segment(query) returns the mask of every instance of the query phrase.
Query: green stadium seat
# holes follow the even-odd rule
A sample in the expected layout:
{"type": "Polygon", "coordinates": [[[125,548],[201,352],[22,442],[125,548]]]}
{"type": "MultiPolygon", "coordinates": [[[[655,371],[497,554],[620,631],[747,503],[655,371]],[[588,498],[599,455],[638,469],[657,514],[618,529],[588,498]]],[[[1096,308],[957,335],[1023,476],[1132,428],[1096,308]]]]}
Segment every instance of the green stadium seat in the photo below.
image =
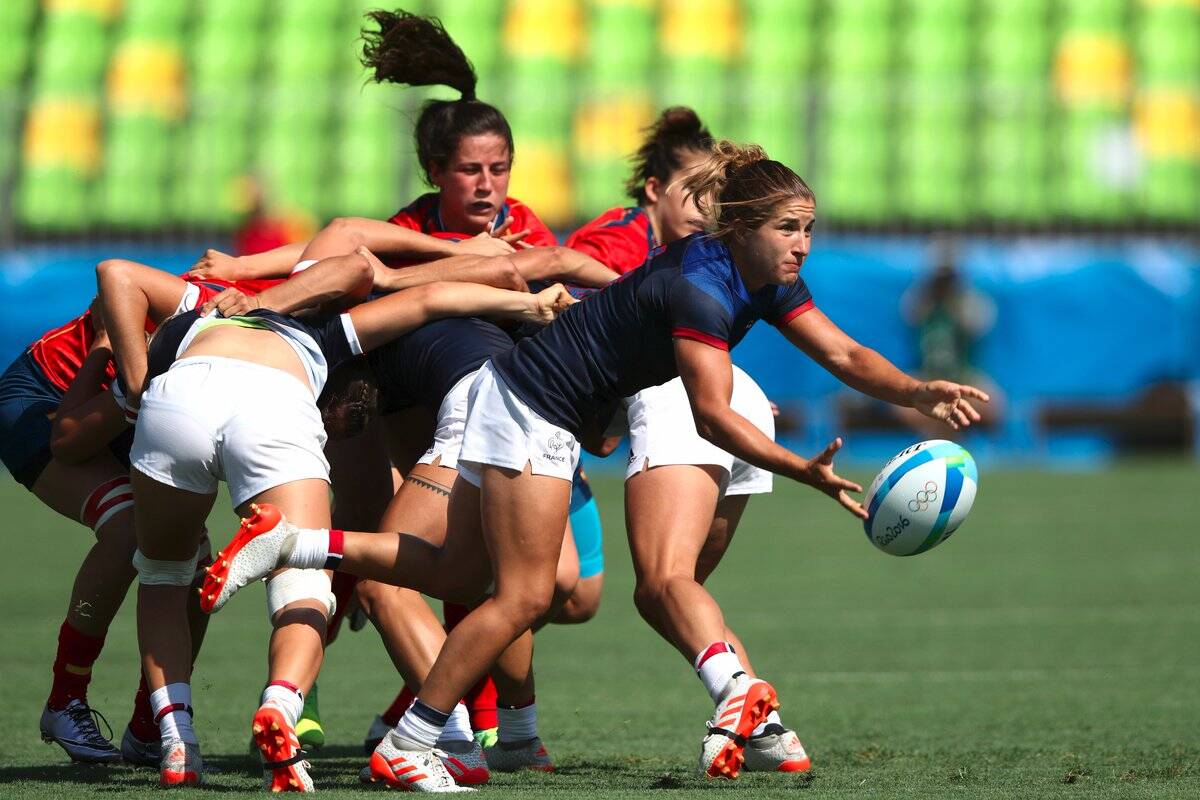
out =
{"type": "Polygon", "coordinates": [[[679,58],[669,60],[665,65],[660,77],[657,106],[685,105],[693,108],[714,134],[720,137],[728,128],[729,97],[726,78],[728,67],[719,60],[711,58],[679,58]]]}
{"type": "Polygon", "coordinates": [[[1189,85],[1200,87],[1200,7],[1177,4],[1155,4],[1146,6],[1139,16],[1135,49],[1139,85],[1189,85]]]}
{"type": "Polygon", "coordinates": [[[51,93],[71,93],[91,95],[96,92],[104,69],[107,43],[105,30],[99,18],[79,13],[60,13],[46,16],[35,59],[34,78],[35,90],[51,93]]]}
{"type": "Polygon", "coordinates": [[[1196,160],[1175,159],[1156,161],[1148,164],[1139,197],[1141,208],[1150,219],[1160,222],[1192,224],[1200,217],[1200,163],[1196,160]]]}
{"type": "Polygon", "coordinates": [[[177,38],[191,13],[191,4],[182,0],[125,0],[121,22],[122,35],[126,37],[177,38]]]}
{"type": "Polygon", "coordinates": [[[58,167],[26,168],[20,176],[15,199],[16,221],[24,227],[41,232],[70,233],[80,231],[90,226],[93,220],[87,192],[87,180],[80,172],[66,168],[58,167]]]}

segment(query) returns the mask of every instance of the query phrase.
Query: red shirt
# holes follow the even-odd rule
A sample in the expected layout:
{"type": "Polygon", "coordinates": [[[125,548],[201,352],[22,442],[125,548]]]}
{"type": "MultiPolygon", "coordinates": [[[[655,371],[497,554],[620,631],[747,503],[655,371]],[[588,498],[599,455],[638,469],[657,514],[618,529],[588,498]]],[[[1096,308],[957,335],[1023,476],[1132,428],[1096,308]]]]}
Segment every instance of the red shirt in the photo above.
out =
{"type": "Polygon", "coordinates": [[[608,210],[576,231],[567,239],[566,246],[591,256],[616,272],[624,274],[643,265],[657,246],[649,217],[645,210],[639,207],[625,208],[617,207],[608,210]]]}
{"type": "MultiPolygon", "coordinates": [[[[93,343],[95,333],[90,310],[62,325],[46,332],[27,349],[48,380],[59,389],[65,392],[73,381],[93,343]]],[[[232,282],[213,278],[202,279],[188,276],[182,276],[185,281],[199,286],[200,294],[196,305],[201,305],[226,288],[235,287],[248,295],[255,295],[269,287],[282,281],[276,279],[254,280],[232,282]]],[[[115,376],[115,369],[111,360],[106,368],[106,386],[115,376]]],[[[147,320],[147,332],[152,332],[155,326],[147,320]]]]}
{"type": "MultiPolygon", "coordinates": [[[[458,240],[471,235],[460,231],[449,231],[443,226],[439,210],[439,196],[436,192],[423,195],[389,219],[391,223],[438,237],[458,240]]],[[[553,246],[559,243],[553,233],[534,213],[527,205],[510,197],[505,199],[495,220],[497,227],[511,217],[512,222],[508,229],[509,234],[528,229],[530,232],[522,241],[534,246],[553,246]]]]}

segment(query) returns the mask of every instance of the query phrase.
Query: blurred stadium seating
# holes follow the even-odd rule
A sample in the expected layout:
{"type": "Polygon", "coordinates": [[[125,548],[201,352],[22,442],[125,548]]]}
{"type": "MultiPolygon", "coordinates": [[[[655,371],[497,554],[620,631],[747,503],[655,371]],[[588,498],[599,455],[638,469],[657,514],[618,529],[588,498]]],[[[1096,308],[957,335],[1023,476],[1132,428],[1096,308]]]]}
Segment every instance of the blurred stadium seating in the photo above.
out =
{"type": "MultiPolygon", "coordinates": [[[[1181,229],[1200,218],[1200,1],[1180,0],[423,0],[401,6],[439,15],[479,69],[482,97],[500,105],[514,124],[519,159],[512,188],[554,226],[565,227],[614,204],[638,130],[664,104],[695,106],[718,135],[758,141],[810,179],[822,201],[823,219],[851,228],[1181,229]]],[[[317,220],[344,213],[386,216],[421,188],[407,137],[413,109],[430,93],[367,85],[356,57],[363,10],[378,3],[340,0],[3,0],[0,4],[0,204],[4,212],[4,241],[99,232],[204,232],[229,228],[241,213],[238,187],[249,175],[263,180],[277,199],[317,220]]]]}

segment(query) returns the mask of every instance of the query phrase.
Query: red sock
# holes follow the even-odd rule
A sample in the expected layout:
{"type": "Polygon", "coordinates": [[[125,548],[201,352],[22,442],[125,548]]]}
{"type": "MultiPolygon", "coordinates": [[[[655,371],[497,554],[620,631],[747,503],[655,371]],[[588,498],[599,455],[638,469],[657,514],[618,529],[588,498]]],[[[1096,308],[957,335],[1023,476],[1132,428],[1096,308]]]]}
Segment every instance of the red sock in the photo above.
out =
{"type": "MultiPolygon", "coordinates": [[[[485,675],[467,694],[463,700],[469,711],[473,730],[480,731],[498,727],[498,720],[496,711],[497,703],[497,694],[495,685],[490,676],[485,675]]],[[[449,633],[471,610],[468,606],[450,603],[443,603],[443,613],[446,629],[449,633]]]]}
{"type": "Polygon", "coordinates": [[[150,692],[143,673],[140,679],[132,713],[128,726],[135,737],[142,741],[153,741],[158,739],[160,735],[159,727],[154,718],[154,714],[150,702],[150,692]]]}
{"type": "Polygon", "coordinates": [[[393,727],[397,724],[414,700],[416,696],[406,685],[381,716],[385,723],[393,727]]]}
{"type": "Polygon", "coordinates": [[[497,691],[495,685],[490,676],[485,675],[467,694],[464,700],[470,714],[472,729],[477,732],[498,727],[497,704],[497,691]]]}
{"type": "Polygon", "coordinates": [[[84,634],[72,627],[68,621],[64,621],[59,632],[58,648],[52,670],[53,674],[53,683],[47,705],[54,710],[61,710],[73,699],[86,700],[93,665],[100,653],[104,643],[104,637],[95,637],[84,634]]]}

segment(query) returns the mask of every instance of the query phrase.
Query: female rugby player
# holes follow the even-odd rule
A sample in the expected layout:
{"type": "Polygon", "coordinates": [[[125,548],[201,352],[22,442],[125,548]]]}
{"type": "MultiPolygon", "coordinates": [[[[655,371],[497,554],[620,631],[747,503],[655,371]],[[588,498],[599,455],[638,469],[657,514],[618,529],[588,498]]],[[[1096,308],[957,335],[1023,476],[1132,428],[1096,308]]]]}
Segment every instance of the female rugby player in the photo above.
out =
{"type": "MultiPolygon", "coordinates": [[[[527,320],[547,322],[569,297],[557,286],[537,296],[470,284],[434,284],[369,302],[314,324],[263,310],[228,319],[191,312],[167,322],[155,337],[148,358],[148,391],[141,408],[131,453],[133,494],[137,509],[138,550],[133,560],[139,574],[139,638],[151,700],[162,733],[161,781],[167,785],[199,782],[203,768],[191,719],[189,636],[178,624],[188,595],[185,574],[195,569],[189,552],[213,503],[219,479],[228,479],[233,504],[245,514],[254,502],[270,500],[317,524],[329,524],[328,467],[321,452],[326,436],[316,404],[331,369],[432,318],[461,313],[490,313],[527,320]]],[[[312,789],[293,728],[307,690],[320,666],[326,620],[332,609],[328,575],[320,571],[283,570],[268,583],[268,604],[274,626],[270,654],[271,680],[254,720],[254,733],[267,769],[269,789],[312,789]]]]}
{"type": "MultiPolygon", "coordinates": [[[[709,659],[716,657],[718,663],[736,657],[747,674],[755,676],[741,642],[725,625],[719,606],[703,587],[731,541],[751,495],[771,492],[772,475],[717,448],[698,435],[682,380],[676,378],[660,386],[645,389],[625,401],[631,453],[626,470],[626,521],[636,577],[635,604],[644,619],[693,665],[715,703],[725,688],[709,659]],[[672,497],[673,504],[663,505],[661,497],[672,497]]],[[[638,205],[608,210],[570,235],[566,245],[590,255],[623,274],[643,265],[656,248],[702,230],[705,223],[696,207],[685,198],[679,184],[689,171],[703,162],[714,140],[693,110],[676,106],[662,112],[637,153],[626,191],[638,205]]],[[[745,767],[752,771],[804,772],[811,764],[796,733],[784,727],[774,710],[750,737],[745,750],[745,767]]],[[[754,423],[767,437],[774,438],[773,408],[759,386],[734,364],[731,408],[754,423]]]]}
{"type": "MultiPolygon", "coordinates": [[[[419,587],[424,583],[462,581],[441,591],[480,592],[480,575],[492,575],[496,590],[450,633],[415,702],[375,754],[396,772],[417,768],[430,779],[411,788],[436,790],[451,778],[432,750],[450,711],[464,693],[549,608],[583,425],[604,406],[677,376],[683,378],[699,433],[719,448],[761,468],[813,486],[862,519],[867,513],[848,493],[862,489],[833,471],[839,438],[811,461],[788,451],[731,408],[733,373],[729,353],[758,318],[768,320],[799,348],[849,385],[876,397],[964,427],[979,417],[969,399],[988,400],[982,390],[945,381],[921,382],[903,373],[879,354],[855,342],[817,309],[799,273],[810,247],[816,197],[801,178],[757,147],[722,142],[683,185],[711,229],[675,242],[640,269],[580,302],[552,325],[486,364],[473,385],[459,466],[464,479],[451,497],[447,543],[437,552],[407,536],[296,528],[269,509],[248,521],[208,572],[202,591],[215,611],[241,586],[278,565],[304,568],[332,564],[361,576],[419,587]],[[491,560],[473,575],[467,570],[444,571],[445,558],[464,558],[477,549],[459,542],[484,539],[491,560]]],[[[711,776],[737,776],[746,739],[778,703],[771,684],[748,676],[733,659],[717,664],[726,684],[701,747],[700,771],[711,776]]]]}

